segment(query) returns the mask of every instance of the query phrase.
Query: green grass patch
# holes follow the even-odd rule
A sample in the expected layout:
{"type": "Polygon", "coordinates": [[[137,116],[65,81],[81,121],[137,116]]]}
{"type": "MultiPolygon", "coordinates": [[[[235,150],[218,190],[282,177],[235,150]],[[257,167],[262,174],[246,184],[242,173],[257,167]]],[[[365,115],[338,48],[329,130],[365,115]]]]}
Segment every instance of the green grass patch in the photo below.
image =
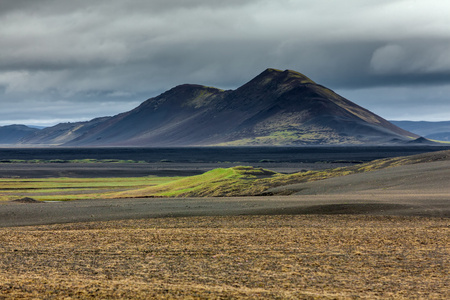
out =
{"type": "Polygon", "coordinates": [[[357,172],[344,168],[340,168],[321,171],[315,171],[303,172],[292,174],[283,174],[270,171],[262,168],[244,167],[235,167],[224,169],[215,169],[200,175],[188,177],[159,185],[109,194],[108,197],[115,198],[132,198],[155,197],[204,197],[249,196],[262,195],[268,189],[274,187],[303,182],[327,179],[328,178],[347,175],[357,172]]]}
{"type": "Polygon", "coordinates": [[[129,190],[133,190],[145,187],[163,184],[172,181],[177,180],[181,177],[160,177],[150,176],[147,177],[111,178],[55,178],[33,179],[0,179],[0,201],[17,199],[25,196],[33,198],[37,200],[57,200],[62,201],[80,199],[95,199],[102,198],[106,194],[117,191],[129,190]]]}
{"type": "Polygon", "coordinates": [[[239,195],[243,193],[248,194],[253,194],[262,192],[263,187],[253,184],[259,178],[277,176],[280,174],[260,168],[246,167],[242,167],[225,168],[215,169],[200,175],[188,177],[168,183],[136,190],[132,191],[128,191],[111,194],[110,197],[117,198],[140,197],[195,197],[210,196],[214,197],[239,195]]]}
{"type": "Polygon", "coordinates": [[[262,135],[250,138],[241,139],[218,144],[217,146],[226,146],[271,145],[295,145],[306,144],[304,145],[325,143],[334,144],[358,144],[360,142],[350,137],[341,136],[330,130],[323,129],[321,130],[310,130],[306,131],[298,130],[284,130],[274,131],[267,135],[262,135]]]}

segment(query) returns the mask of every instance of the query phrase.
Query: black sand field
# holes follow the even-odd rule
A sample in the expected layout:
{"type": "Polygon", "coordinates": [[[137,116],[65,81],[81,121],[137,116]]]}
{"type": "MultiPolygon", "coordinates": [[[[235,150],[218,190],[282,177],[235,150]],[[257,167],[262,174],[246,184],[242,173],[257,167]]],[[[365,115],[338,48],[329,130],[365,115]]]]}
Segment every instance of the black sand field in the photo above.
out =
{"type": "Polygon", "coordinates": [[[173,217],[208,216],[268,215],[327,215],[331,214],[405,216],[450,217],[450,201],[448,195],[438,194],[404,195],[406,194],[396,194],[348,195],[344,194],[338,195],[287,196],[233,198],[184,198],[150,199],[85,200],[66,202],[42,203],[0,203],[0,227],[21,226],[78,222],[173,217]]]}

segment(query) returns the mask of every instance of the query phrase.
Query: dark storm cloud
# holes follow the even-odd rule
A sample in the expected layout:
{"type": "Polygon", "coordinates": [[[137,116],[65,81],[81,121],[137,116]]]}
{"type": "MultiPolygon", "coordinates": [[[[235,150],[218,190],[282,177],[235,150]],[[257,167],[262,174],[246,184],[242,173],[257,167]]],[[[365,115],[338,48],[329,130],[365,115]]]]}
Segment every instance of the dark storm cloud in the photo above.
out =
{"type": "MultiPolygon", "coordinates": [[[[333,89],[345,91],[379,89],[402,86],[445,86],[450,84],[450,22],[447,15],[450,7],[445,0],[413,1],[351,0],[339,3],[334,1],[252,0],[215,1],[211,0],[139,0],[131,1],[115,0],[79,1],[51,0],[1,0],[0,5],[0,112],[0,121],[12,118],[15,113],[23,118],[24,100],[31,111],[34,107],[41,117],[46,118],[45,110],[38,109],[45,103],[54,111],[46,117],[54,119],[58,111],[74,111],[73,118],[87,118],[111,114],[139,102],[181,83],[195,83],[227,88],[236,88],[267,68],[293,69],[304,73],[315,81],[333,89]],[[89,106],[90,110],[78,109],[79,105],[89,106]],[[8,107],[8,117],[3,112],[8,107]]],[[[365,94],[355,93],[360,99],[350,99],[362,105],[371,104],[365,94]]],[[[419,98],[410,97],[411,105],[421,103],[419,98]]]]}

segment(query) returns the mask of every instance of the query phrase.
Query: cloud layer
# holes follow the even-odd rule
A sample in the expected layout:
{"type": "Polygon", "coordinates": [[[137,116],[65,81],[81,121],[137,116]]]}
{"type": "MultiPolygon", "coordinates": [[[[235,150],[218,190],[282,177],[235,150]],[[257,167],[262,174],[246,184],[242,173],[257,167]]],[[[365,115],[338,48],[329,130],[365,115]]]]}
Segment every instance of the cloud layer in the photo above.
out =
{"type": "MultiPolygon", "coordinates": [[[[117,113],[178,84],[195,83],[235,89],[268,67],[297,70],[326,86],[358,97],[349,99],[363,106],[373,106],[373,91],[379,92],[377,113],[391,112],[398,108],[405,109],[403,96],[408,96],[408,107],[424,106],[424,99],[408,92],[409,87],[436,94],[426,105],[431,108],[427,119],[439,118],[450,119],[450,115],[442,115],[442,108],[449,100],[442,91],[447,91],[450,84],[450,22],[448,16],[450,2],[443,0],[416,1],[412,0],[386,0],[350,1],[236,0],[227,1],[205,0],[136,0],[132,1],[116,0],[79,1],[59,0],[1,0],[0,6],[0,125],[13,120],[85,119],[117,113]],[[398,100],[400,91],[405,91],[398,100]]],[[[410,111],[411,119],[424,118],[410,111]]]]}

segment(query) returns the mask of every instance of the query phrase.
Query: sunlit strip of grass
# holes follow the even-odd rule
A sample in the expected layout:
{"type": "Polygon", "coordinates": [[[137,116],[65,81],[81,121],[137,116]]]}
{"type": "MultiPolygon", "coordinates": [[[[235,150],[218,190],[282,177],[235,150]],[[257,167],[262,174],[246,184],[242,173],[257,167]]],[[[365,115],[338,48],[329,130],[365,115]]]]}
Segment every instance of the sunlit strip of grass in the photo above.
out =
{"type": "Polygon", "coordinates": [[[102,198],[105,194],[115,190],[139,189],[139,188],[163,184],[180,179],[182,177],[159,177],[151,176],[149,177],[110,178],[56,178],[34,179],[0,179],[0,201],[7,201],[17,199],[28,195],[37,200],[58,200],[62,201],[80,199],[95,199],[102,198]],[[57,195],[51,195],[51,194],[60,193],[57,195]],[[104,190],[104,192],[99,192],[99,190],[104,190]]]}
{"type": "Polygon", "coordinates": [[[431,141],[444,144],[450,144],[450,141],[443,141],[439,140],[429,139],[431,141]]]}
{"type": "Polygon", "coordinates": [[[79,194],[89,192],[94,190],[97,191],[106,191],[104,192],[123,190],[129,188],[143,188],[149,185],[140,185],[142,186],[112,187],[98,187],[94,188],[90,187],[82,188],[53,188],[45,189],[47,188],[41,189],[30,189],[4,190],[0,192],[5,195],[30,194],[30,195],[39,194],[59,193],[66,194],[79,194]]]}
{"type": "Polygon", "coordinates": [[[179,179],[181,177],[160,177],[151,176],[147,177],[112,178],[56,178],[34,179],[0,179],[0,191],[15,189],[29,189],[74,188],[109,188],[113,187],[117,188],[124,187],[135,187],[140,186],[161,184],[164,183],[179,179]]]}
{"type": "Polygon", "coordinates": [[[101,199],[105,198],[103,193],[97,193],[95,194],[80,194],[60,195],[51,195],[33,196],[32,198],[39,201],[71,201],[76,200],[101,199]]]}

